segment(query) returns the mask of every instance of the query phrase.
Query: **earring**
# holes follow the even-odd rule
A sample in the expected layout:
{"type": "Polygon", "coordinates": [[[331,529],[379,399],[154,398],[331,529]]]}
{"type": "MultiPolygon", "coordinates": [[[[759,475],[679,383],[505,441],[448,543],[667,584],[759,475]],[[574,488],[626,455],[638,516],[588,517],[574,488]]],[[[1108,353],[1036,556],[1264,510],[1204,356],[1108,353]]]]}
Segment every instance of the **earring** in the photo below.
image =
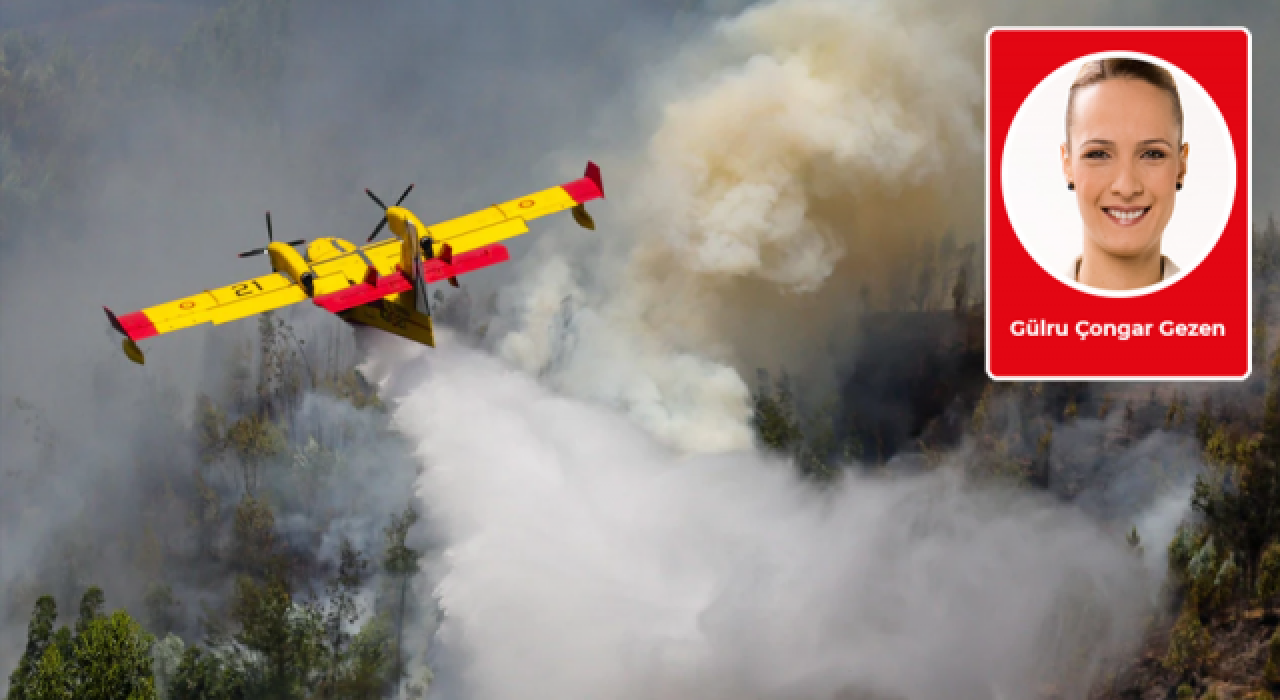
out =
{"type": "Polygon", "coordinates": [[[1073,182],[1069,182],[1071,183],[1068,183],[1067,188],[1068,190],[1073,191],[1075,190],[1075,186],[1073,182]]]}
{"type": "Polygon", "coordinates": [[[1177,191],[1181,191],[1183,187],[1183,183],[1181,182],[1177,182],[1175,187],[1177,191]]]}

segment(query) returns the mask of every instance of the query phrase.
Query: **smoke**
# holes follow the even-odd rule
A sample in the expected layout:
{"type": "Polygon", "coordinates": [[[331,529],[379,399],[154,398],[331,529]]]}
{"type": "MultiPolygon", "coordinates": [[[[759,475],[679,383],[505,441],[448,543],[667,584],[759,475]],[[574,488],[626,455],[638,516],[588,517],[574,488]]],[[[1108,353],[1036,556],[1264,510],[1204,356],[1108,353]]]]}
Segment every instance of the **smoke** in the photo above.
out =
{"type": "Polygon", "coordinates": [[[1143,567],[1118,536],[1104,534],[1079,513],[1015,493],[966,487],[951,468],[901,480],[850,477],[824,493],[794,478],[791,466],[747,451],[684,457],[661,444],[623,415],[550,392],[525,375],[445,338],[426,369],[402,346],[369,365],[395,403],[394,419],[427,467],[416,486],[433,530],[447,543],[421,584],[432,583],[443,614],[432,650],[439,697],[786,698],[872,697],[947,698],[1029,697],[1044,683],[1055,683],[1072,697],[1084,691],[1112,656],[1132,643],[1157,577],[1143,567]]]}
{"type": "MultiPolygon", "coordinates": [[[[601,119],[608,141],[602,161],[609,199],[594,206],[601,228],[594,236],[557,230],[526,257],[518,283],[506,289],[490,337],[498,354],[563,391],[622,409],[664,442],[685,451],[740,449],[748,444],[745,376],[781,365],[809,384],[823,386],[845,378],[858,352],[856,328],[866,308],[947,308],[958,267],[968,264],[970,299],[980,298],[981,257],[926,263],[931,245],[949,231],[961,245],[980,242],[983,223],[982,35],[989,26],[1007,24],[1247,25],[1254,31],[1257,67],[1275,64],[1274,43],[1259,38],[1276,30],[1276,18],[1254,2],[1227,2],[1210,8],[1165,2],[1054,7],[987,1],[966,3],[776,0],[753,5],[693,36],[666,60],[643,66],[641,84],[601,119]],[[635,115],[635,133],[614,126],[620,113],[635,115]]],[[[1259,202],[1277,191],[1270,171],[1258,175],[1259,202]]],[[[1274,150],[1267,134],[1259,134],[1259,153],[1274,150]]],[[[1274,113],[1270,98],[1259,93],[1259,110],[1274,113]]]]}
{"type": "Polygon", "coordinates": [[[975,240],[981,223],[982,76],[971,43],[947,21],[894,10],[879,4],[826,0],[782,0],[757,6],[721,23],[670,61],[642,92],[643,99],[659,105],[649,137],[613,180],[606,164],[606,190],[617,194],[598,208],[616,209],[594,258],[562,243],[544,246],[540,257],[508,297],[496,346],[502,355],[525,369],[544,373],[560,389],[621,407],[667,443],[699,452],[748,446],[744,370],[784,363],[813,378],[830,379],[834,359],[849,350],[863,287],[884,296],[922,244],[957,226],[975,240]]]}

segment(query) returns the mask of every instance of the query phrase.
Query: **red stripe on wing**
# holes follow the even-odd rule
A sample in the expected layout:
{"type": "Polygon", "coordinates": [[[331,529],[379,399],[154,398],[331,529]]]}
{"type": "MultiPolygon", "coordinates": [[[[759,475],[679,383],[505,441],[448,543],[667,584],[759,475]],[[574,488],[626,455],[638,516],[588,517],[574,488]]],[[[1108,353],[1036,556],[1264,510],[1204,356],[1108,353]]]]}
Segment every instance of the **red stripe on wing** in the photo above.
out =
{"type": "Polygon", "coordinates": [[[501,263],[509,259],[509,253],[503,244],[495,243],[462,253],[452,255],[451,263],[446,263],[441,258],[423,261],[423,278],[426,283],[431,283],[459,276],[481,268],[501,263]]]}
{"type": "Polygon", "coordinates": [[[331,312],[336,313],[380,299],[391,294],[412,290],[412,283],[399,271],[388,275],[377,277],[375,282],[371,284],[367,281],[330,294],[315,297],[313,300],[315,304],[331,312]]]}
{"type": "Polygon", "coordinates": [[[573,198],[576,203],[581,204],[592,199],[604,197],[600,168],[593,162],[588,162],[583,178],[561,185],[564,190],[573,198]]]}
{"type": "Polygon", "coordinates": [[[107,312],[117,330],[123,333],[132,340],[136,341],[158,335],[158,332],[151,320],[141,311],[130,313],[116,318],[108,308],[107,312]]]}

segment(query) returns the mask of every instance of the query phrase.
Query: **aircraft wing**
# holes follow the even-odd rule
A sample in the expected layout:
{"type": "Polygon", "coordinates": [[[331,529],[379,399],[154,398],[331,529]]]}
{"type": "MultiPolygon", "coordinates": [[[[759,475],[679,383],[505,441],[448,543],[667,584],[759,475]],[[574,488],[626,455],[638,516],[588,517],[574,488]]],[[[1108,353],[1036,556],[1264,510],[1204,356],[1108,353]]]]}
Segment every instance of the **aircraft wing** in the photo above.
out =
{"type": "Polygon", "coordinates": [[[527,232],[526,221],[574,208],[574,219],[587,228],[594,228],[594,224],[581,205],[588,201],[604,197],[602,181],[599,166],[589,162],[582,178],[518,198],[460,217],[430,226],[426,232],[437,244],[448,243],[454,254],[462,253],[484,247],[527,232]]]}
{"type": "Polygon", "coordinates": [[[115,329],[134,341],[208,322],[220,324],[279,308],[307,299],[308,295],[283,274],[273,273],[235,284],[202,292],[198,294],[120,316],[104,308],[115,329]]]}

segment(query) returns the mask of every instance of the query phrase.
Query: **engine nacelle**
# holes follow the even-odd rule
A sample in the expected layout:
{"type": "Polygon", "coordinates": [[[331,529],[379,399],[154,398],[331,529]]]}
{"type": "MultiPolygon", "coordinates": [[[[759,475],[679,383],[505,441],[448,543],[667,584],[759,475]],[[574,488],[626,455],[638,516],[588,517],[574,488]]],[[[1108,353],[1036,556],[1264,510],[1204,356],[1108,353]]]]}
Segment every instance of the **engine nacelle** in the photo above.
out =
{"type": "Polygon", "coordinates": [[[305,259],[291,246],[282,242],[274,242],[268,245],[267,250],[273,270],[286,276],[292,281],[301,285],[308,295],[314,295],[314,275],[305,259]]]}

